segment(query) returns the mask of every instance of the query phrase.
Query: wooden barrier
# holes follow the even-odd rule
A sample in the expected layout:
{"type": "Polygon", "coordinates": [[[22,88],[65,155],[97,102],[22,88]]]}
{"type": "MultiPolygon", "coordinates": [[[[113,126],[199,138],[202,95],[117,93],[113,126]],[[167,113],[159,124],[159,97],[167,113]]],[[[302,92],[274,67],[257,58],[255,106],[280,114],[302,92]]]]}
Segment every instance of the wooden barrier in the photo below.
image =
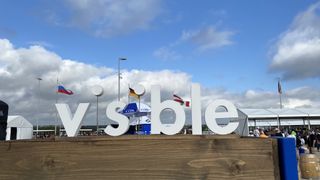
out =
{"type": "Polygon", "coordinates": [[[140,136],[133,135],[131,136],[109,137],[110,136],[96,137],[62,138],[49,141],[32,140],[26,141],[12,141],[0,142],[0,179],[77,179],[194,179],[280,179],[279,174],[277,143],[276,139],[242,138],[233,135],[223,136],[202,136],[182,135],[168,136],[162,135],[140,136]]]}
{"type": "Polygon", "coordinates": [[[316,179],[320,179],[320,160],[318,156],[314,154],[302,154],[300,157],[300,164],[301,174],[302,178],[309,179],[313,178],[316,179]]]}

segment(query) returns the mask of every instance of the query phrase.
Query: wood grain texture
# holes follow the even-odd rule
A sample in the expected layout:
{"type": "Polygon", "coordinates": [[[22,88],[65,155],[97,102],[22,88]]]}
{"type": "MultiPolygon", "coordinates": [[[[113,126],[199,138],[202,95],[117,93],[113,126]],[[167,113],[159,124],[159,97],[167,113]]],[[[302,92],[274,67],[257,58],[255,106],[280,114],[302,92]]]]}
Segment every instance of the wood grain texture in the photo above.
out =
{"type": "Polygon", "coordinates": [[[140,136],[131,136],[109,137],[108,136],[98,137],[92,137],[66,138],[43,141],[36,140],[24,141],[14,141],[0,142],[0,179],[73,179],[179,179],[273,179],[279,179],[277,152],[277,145],[276,140],[272,139],[246,138],[240,138],[236,136],[198,136],[184,135],[168,136],[162,135],[140,136]]]}

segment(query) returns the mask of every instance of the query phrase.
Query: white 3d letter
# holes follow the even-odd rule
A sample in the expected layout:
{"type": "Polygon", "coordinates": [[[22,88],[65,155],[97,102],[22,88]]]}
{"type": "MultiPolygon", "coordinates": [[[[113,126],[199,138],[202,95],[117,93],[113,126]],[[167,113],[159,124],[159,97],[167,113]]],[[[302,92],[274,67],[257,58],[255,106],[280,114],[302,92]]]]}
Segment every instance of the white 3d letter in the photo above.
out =
{"type": "Polygon", "coordinates": [[[90,104],[88,103],[80,103],[72,119],[72,114],[70,109],[68,105],[66,104],[55,104],[56,107],[62,122],[65,128],[66,133],[68,137],[73,137],[77,136],[78,133],[80,128],[81,123],[88,109],[90,104]]]}
{"type": "Polygon", "coordinates": [[[152,86],[151,89],[151,133],[154,134],[160,134],[160,132],[162,132],[167,135],[173,135],[179,132],[180,132],[184,125],[185,121],[185,113],[183,108],[180,104],[176,102],[171,100],[167,100],[161,103],[160,92],[160,86],[152,86]],[[176,118],[175,123],[171,125],[173,126],[167,127],[161,124],[160,117],[161,112],[166,109],[170,109],[174,111],[176,116],[176,118]]]}
{"type": "Polygon", "coordinates": [[[191,94],[191,98],[192,116],[192,134],[195,135],[202,135],[202,129],[201,112],[201,100],[200,89],[200,85],[198,84],[192,84],[191,94]]]}
{"type": "Polygon", "coordinates": [[[110,125],[107,126],[105,130],[104,130],[106,134],[113,136],[119,136],[127,132],[129,128],[129,121],[127,117],[117,112],[117,109],[122,109],[124,108],[126,104],[122,102],[113,102],[109,104],[106,110],[106,113],[107,117],[114,121],[118,122],[119,125],[118,128],[114,128],[110,125]]]}
{"type": "Polygon", "coordinates": [[[208,106],[205,112],[205,120],[209,129],[213,131],[214,133],[222,135],[229,134],[236,130],[239,124],[239,122],[231,122],[230,120],[229,124],[223,127],[219,126],[217,123],[216,118],[238,118],[238,113],[236,107],[230,102],[226,100],[216,100],[208,106]],[[218,107],[220,106],[224,107],[227,111],[228,112],[216,112],[217,107],[218,107]]]}

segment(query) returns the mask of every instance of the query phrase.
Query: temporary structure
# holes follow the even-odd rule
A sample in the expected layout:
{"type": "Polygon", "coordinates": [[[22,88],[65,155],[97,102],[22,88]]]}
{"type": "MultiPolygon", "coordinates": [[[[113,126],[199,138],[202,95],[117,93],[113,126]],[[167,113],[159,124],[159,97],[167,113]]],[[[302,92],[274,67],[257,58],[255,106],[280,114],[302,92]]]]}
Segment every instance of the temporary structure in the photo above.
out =
{"type": "Polygon", "coordinates": [[[134,125],[141,124],[139,125],[147,124],[151,124],[151,122],[150,117],[146,116],[141,116],[143,117],[135,117],[130,119],[130,125],[134,125]]]}
{"type": "Polygon", "coordinates": [[[130,122],[130,126],[135,126],[135,130],[131,131],[131,133],[137,133],[150,134],[151,128],[150,113],[151,115],[151,108],[147,105],[143,103],[134,102],[126,105],[124,109],[118,112],[128,117],[130,122]],[[140,126],[140,128],[138,131],[138,126],[140,126]]]}
{"type": "Polygon", "coordinates": [[[294,126],[311,128],[311,126],[316,126],[316,127],[320,126],[320,110],[316,108],[297,108],[291,109],[287,108],[277,109],[246,109],[240,108],[238,110],[239,116],[243,118],[246,125],[247,132],[250,129],[259,127],[261,128],[265,127],[274,128],[276,127],[281,128],[290,128],[294,126]]]}
{"type": "Polygon", "coordinates": [[[27,139],[32,139],[33,133],[33,125],[23,117],[21,116],[8,116],[7,131],[6,140],[10,140],[27,139]]]}
{"type": "Polygon", "coordinates": [[[21,116],[8,116],[7,132],[6,139],[6,140],[27,139],[32,139],[33,131],[33,125],[23,117],[21,116]]]}
{"type": "Polygon", "coordinates": [[[126,105],[124,109],[120,111],[120,113],[128,117],[138,117],[150,115],[151,111],[151,108],[147,105],[143,103],[134,102],[126,105]]]}

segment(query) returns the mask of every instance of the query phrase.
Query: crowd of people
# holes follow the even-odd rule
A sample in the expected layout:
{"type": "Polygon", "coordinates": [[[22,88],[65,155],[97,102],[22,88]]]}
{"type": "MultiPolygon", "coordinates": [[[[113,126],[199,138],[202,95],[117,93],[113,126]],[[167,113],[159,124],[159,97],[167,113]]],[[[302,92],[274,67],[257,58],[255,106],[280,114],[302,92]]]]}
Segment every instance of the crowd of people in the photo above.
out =
{"type": "Polygon", "coordinates": [[[276,137],[284,137],[295,138],[296,142],[296,147],[301,150],[305,151],[307,150],[303,148],[306,147],[308,148],[307,151],[312,154],[313,153],[313,149],[315,146],[317,150],[319,153],[320,147],[320,130],[318,129],[314,129],[308,130],[300,128],[292,129],[282,129],[282,130],[278,128],[269,129],[255,128],[251,136],[263,138],[276,137]]]}

